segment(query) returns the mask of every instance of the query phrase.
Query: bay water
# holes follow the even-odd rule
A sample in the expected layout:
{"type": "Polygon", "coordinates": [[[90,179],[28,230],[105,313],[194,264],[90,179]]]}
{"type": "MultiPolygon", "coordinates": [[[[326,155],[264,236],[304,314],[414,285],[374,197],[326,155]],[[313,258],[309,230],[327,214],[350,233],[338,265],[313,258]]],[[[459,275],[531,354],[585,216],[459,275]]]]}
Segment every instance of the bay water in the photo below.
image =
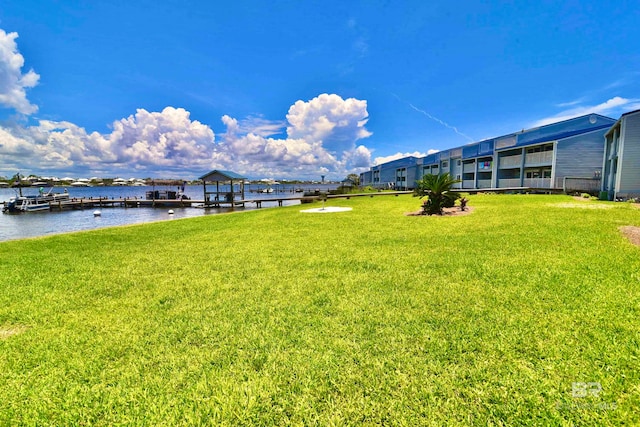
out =
{"type": "MultiPolygon", "coordinates": [[[[107,227],[166,220],[170,220],[230,212],[229,208],[161,207],[154,208],[148,207],[132,208],[114,207],[103,207],[98,209],[101,216],[94,216],[95,208],[81,210],[45,211],[14,214],[0,214],[0,241],[12,240],[107,227]],[[169,210],[173,210],[173,214],[169,214],[169,210]]],[[[153,190],[178,190],[177,186],[96,186],[94,187],[66,187],[71,198],[132,198],[145,199],[145,192],[153,190]]],[[[273,193],[261,193],[257,191],[265,188],[264,184],[245,185],[245,199],[274,199],[274,202],[266,202],[262,204],[263,208],[278,206],[275,199],[300,197],[303,193],[295,193],[296,188],[307,191],[336,189],[337,184],[275,185],[273,193]]],[[[184,193],[193,200],[204,200],[204,191],[202,185],[186,185],[184,193]]],[[[7,188],[0,188],[0,201],[6,201],[17,194],[17,189],[7,188]]],[[[23,195],[36,195],[40,189],[34,187],[22,188],[23,195]]],[[[256,209],[254,203],[248,203],[243,210],[256,209]]],[[[282,203],[286,205],[300,204],[296,199],[282,203]]],[[[55,187],[53,192],[64,192],[64,187],[55,187]]],[[[225,191],[222,185],[219,191],[225,191]]]]}

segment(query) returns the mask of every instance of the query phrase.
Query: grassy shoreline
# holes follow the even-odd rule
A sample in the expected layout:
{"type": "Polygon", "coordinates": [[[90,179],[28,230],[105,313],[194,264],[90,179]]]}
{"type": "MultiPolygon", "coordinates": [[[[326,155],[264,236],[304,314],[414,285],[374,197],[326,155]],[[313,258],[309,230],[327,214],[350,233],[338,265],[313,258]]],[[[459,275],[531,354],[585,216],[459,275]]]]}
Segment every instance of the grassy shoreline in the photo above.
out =
{"type": "Polygon", "coordinates": [[[327,204],[353,207],[353,211],[322,215],[301,214],[296,206],[122,227],[1,243],[0,330],[18,330],[0,339],[0,424],[181,425],[392,424],[618,425],[640,423],[639,356],[640,250],[621,237],[618,226],[640,224],[640,212],[629,205],[575,200],[565,196],[511,196],[471,195],[472,215],[448,218],[403,216],[419,207],[419,200],[410,196],[332,201],[327,204]],[[611,208],[588,209],[592,204],[611,208]]]}

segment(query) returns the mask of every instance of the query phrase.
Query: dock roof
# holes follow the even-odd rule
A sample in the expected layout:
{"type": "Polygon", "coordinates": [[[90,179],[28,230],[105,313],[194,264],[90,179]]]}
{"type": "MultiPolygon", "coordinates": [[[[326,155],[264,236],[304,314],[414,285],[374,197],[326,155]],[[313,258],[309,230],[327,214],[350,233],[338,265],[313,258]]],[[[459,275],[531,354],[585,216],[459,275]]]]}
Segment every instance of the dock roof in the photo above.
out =
{"type": "Polygon", "coordinates": [[[198,178],[204,181],[221,181],[242,180],[248,179],[237,173],[230,171],[214,170],[198,178]]]}

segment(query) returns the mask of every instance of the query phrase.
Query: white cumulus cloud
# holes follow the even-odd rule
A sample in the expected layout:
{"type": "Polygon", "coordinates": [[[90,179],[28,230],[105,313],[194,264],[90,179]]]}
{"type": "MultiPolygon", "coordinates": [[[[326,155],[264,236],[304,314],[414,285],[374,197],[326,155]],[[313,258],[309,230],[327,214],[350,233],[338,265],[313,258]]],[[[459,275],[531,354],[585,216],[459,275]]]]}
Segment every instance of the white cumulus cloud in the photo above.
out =
{"type": "Polygon", "coordinates": [[[150,112],[140,109],[132,116],[113,122],[113,130],[110,134],[91,133],[71,122],[42,120],[35,126],[23,127],[16,125],[0,129],[0,162],[10,169],[20,169],[43,173],[49,171],[70,172],[78,170],[87,171],[109,171],[117,175],[130,170],[145,171],[151,176],[155,170],[172,175],[180,175],[195,168],[207,169],[211,163],[215,135],[209,127],[191,119],[189,112],[181,108],[166,107],[162,112],[150,112]]]}
{"type": "Polygon", "coordinates": [[[424,157],[431,154],[438,152],[439,150],[431,149],[424,153],[416,151],[411,153],[403,153],[399,152],[388,156],[382,156],[374,158],[374,165],[378,165],[403,158],[412,156],[418,158],[424,157]]]}
{"type": "Polygon", "coordinates": [[[368,117],[366,101],[359,100],[352,98],[344,99],[334,94],[323,94],[309,101],[298,100],[289,109],[286,126],[287,138],[273,138],[266,135],[275,133],[282,126],[280,122],[273,122],[249,120],[241,121],[226,115],[221,118],[226,127],[222,142],[216,145],[214,156],[217,164],[226,166],[244,174],[257,175],[278,176],[285,178],[316,177],[320,174],[334,174],[336,178],[369,167],[371,160],[371,152],[363,145],[356,146],[356,141],[372,135],[365,127],[368,117]],[[267,134],[264,129],[271,130],[267,134]]]}
{"type": "Polygon", "coordinates": [[[191,118],[189,111],[182,108],[167,107],[158,113],[140,109],[128,117],[113,122],[109,133],[90,132],[79,126],[66,121],[41,120],[34,126],[24,126],[15,123],[0,128],[0,163],[7,168],[4,174],[11,174],[18,170],[47,175],[55,173],[76,175],[81,173],[117,175],[132,171],[149,176],[182,177],[191,174],[196,176],[211,169],[230,169],[250,177],[275,176],[282,178],[307,178],[318,179],[320,174],[340,179],[350,173],[366,170],[371,164],[371,151],[363,145],[356,145],[357,141],[372,134],[364,128],[367,118],[366,101],[343,99],[336,95],[322,95],[308,102],[298,101],[290,108],[286,124],[287,134],[279,138],[274,136],[285,130],[285,122],[271,121],[255,117],[239,120],[226,115],[221,118],[226,128],[217,142],[215,133],[209,126],[191,118]]]}
{"type": "Polygon", "coordinates": [[[371,165],[371,152],[368,148],[363,145],[360,145],[354,149],[356,150],[345,152],[345,157],[347,160],[347,169],[362,169],[367,170],[371,165]]]}
{"type": "Polygon", "coordinates": [[[14,109],[20,113],[28,115],[34,113],[38,110],[37,106],[32,104],[27,100],[26,93],[26,89],[31,88],[37,85],[40,76],[31,69],[26,74],[22,74],[22,68],[24,65],[24,57],[19,53],[16,41],[18,34],[14,32],[7,33],[0,28],[0,105],[14,109]]]}
{"type": "Polygon", "coordinates": [[[322,94],[307,102],[299,100],[291,106],[286,117],[288,122],[287,133],[290,138],[303,138],[309,140],[322,142],[324,148],[331,153],[340,153],[346,150],[352,150],[355,141],[373,135],[365,127],[368,120],[367,101],[350,98],[345,100],[335,94],[322,94]]]}
{"type": "Polygon", "coordinates": [[[114,151],[116,161],[122,163],[130,163],[139,169],[149,169],[156,167],[185,168],[208,164],[211,157],[215,135],[209,127],[197,121],[191,121],[189,112],[182,108],[167,107],[161,112],[149,112],[143,109],[138,109],[136,114],[120,120],[113,123],[113,132],[108,136],[110,148],[114,151]]]}

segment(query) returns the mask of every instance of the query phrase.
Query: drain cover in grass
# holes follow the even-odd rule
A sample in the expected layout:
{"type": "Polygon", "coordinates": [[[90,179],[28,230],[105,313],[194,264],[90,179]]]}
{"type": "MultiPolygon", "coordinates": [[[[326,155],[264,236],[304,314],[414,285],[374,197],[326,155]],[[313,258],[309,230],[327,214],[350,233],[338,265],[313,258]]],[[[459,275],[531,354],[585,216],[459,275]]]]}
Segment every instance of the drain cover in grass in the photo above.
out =
{"type": "Polygon", "coordinates": [[[353,209],[350,207],[324,207],[322,208],[316,208],[312,209],[302,210],[299,212],[306,213],[330,213],[339,212],[350,211],[353,209]]]}

